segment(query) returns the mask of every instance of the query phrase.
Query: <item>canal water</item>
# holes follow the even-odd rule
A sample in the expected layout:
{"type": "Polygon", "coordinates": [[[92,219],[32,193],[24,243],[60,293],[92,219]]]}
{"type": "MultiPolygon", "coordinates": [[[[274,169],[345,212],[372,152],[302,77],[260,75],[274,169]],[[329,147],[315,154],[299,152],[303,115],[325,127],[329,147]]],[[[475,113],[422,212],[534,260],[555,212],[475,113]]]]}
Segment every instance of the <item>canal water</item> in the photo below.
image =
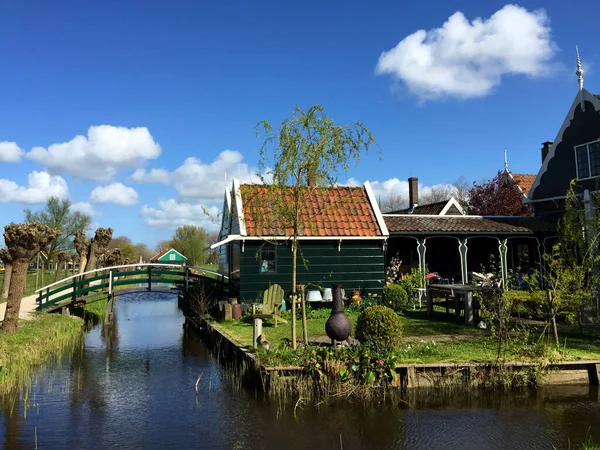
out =
{"type": "Polygon", "coordinates": [[[85,349],[36,375],[28,400],[4,401],[1,423],[5,431],[1,445],[8,449],[59,449],[321,449],[527,449],[576,448],[589,437],[600,443],[600,403],[597,389],[586,386],[549,388],[509,395],[485,392],[443,394],[432,392],[410,393],[399,405],[362,407],[340,402],[315,408],[303,406],[282,408],[278,401],[259,398],[252,392],[235,388],[225,371],[194,332],[184,329],[184,317],[178,309],[175,295],[167,293],[138,293],[119,296],[115,305],[115,325],[111,336],[104,336],[101,325],[85,334],[85,349]],[[195,387],[199,375],[198,396],[195,387]]]}

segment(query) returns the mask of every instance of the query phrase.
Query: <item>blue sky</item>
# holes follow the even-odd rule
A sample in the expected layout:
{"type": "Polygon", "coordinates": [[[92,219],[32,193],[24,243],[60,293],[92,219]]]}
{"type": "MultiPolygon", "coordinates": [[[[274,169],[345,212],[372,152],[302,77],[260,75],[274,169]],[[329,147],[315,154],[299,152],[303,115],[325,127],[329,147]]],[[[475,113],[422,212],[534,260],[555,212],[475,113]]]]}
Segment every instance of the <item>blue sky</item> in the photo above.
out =
{"type": "Polygon", "coordinates": [[[382,161],[374,154],[363,157],[357,168],[339,178],[373,182],[379,196],[406,192],[405,179],[417,175],[424,187],[451,182],[463,174],[469,181],[492,177],[503,164],[503,151],[507,149],[510,169],[518,173],[538,173],[541,142],[554,138],[577,92],[574,47],[578,43],[585,71],[585,88],[600,93],[600,56],[596,31],[600,1],[586,0],[572,6],[563,1],[524,1],[517,7],[494,1],[361,2],[357,1],[304,2],[82,1],[24,1],[0,5],[0,48],[3,65],[0,75],[0,225],[23,220],[23,208],[41,208],[48,195],[68,196],[81,210],[94,212],[93,225],[112,226],[117,234],[152,245],[171,236],[173,227],[187,222],[215,228],[202,213],[201,204],[213,212],[221,207],[225,171],[246,181],[256,169],[261,142],[255,136],[254,125],[263,118],[277,124],[290,115],[295,104],[303,108],[319,102],[337,123],[361,121],[374,133],[382,152],[382,161]]]}

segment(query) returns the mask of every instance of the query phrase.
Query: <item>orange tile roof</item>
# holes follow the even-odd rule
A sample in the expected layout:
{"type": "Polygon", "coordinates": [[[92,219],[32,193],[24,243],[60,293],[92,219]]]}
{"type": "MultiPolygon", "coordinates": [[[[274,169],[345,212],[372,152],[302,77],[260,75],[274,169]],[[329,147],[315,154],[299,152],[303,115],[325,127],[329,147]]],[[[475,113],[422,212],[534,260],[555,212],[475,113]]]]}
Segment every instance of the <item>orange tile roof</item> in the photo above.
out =
{"type": "Polygon", "coordinates": [[[522,191],[524,196],[527,197],[530,189],[535,181],[537,175],[531,174],[511,174],[516,184],[520,187],[522,191]]]}
{"type": "MultiPolygon", "coordinates": [[[[299,236],[320,236],[325,237],[362,236],[367,237],[382,236],[374,211],[364,187],[302,187],[305,192],[301,193],[300,212],[301,224],[299,228],[299,236]]],[[[283,229],[274,219],[267,216],[277,202],[270,200],[275,195],[283,195],[287,204],[292,204],[292,191],[290,187],[282,188],[279,194],[270,191],[269,187],[262,185],[252,185],[246,184],[240,186],[246,232],[248,236],[292,236],[292,228],[283,229]]]]}
{"type": "Polygon", "coordinates": [[[160,258],[170,251],[170,249],[168,249],[160,252],[154,256],[150,259],[151,262],[159,260],[160,258]]]}

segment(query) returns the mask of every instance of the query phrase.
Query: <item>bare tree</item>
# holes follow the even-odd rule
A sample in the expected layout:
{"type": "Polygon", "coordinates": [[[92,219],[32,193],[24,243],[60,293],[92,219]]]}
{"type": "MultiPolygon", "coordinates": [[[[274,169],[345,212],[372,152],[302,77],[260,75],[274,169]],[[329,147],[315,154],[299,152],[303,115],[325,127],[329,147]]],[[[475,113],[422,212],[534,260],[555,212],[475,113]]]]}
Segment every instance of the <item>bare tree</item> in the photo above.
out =
{"type": "Polygon", "coordinates": [[[403,196],[399,194],[391,194],[387,197],[381,201],[380,209],[384,212],[389,212],[403,210],[408,208],[408,198],[403,196]]]}
{"type": "Polygon", "coordinates": [[[85,268],[85,272],[91,271],[97,268],[99,259],[106,251],[108,245],[112,238],[112,228],[101,228],[101,227],[96,230],[94,238],[90,242],[88,246],[86,267],[85,268]]]}
{"type": "Polygon", "coordinates": [[[5,227],[4,239],[9,253],[12,260],[13,270],[9,290],[6,311],[2,328],[6,333],[15,333],[17,329],[18,320],[22,297],[26,280],[28,266],[29,262],[42,248],[46,246],[59,235],[60,231],[39,223],[29,223],[27,224],[10,224],[5,227]]]}

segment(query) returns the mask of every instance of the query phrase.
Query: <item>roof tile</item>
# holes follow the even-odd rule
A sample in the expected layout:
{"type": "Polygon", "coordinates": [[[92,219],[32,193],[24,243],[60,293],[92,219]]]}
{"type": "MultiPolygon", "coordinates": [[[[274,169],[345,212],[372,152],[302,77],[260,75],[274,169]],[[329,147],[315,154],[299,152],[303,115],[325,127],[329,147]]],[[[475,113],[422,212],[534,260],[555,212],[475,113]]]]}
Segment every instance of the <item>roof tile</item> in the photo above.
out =
{"type": "Polygon", "coordinates": [[[535,181],[537,175],[531,174],[511,174],[513,179],[517,185],[521,188],[524,196],[527,197],[530,189],[535,181]]]}
{"type": "Polygon", "coordinates": [[[408,215],[384,215],[384,219],[390,233],[436,233],[440,232],[459,233],[471,232],[476,233],[509,233],[530,234],[534,232],[549,232],[556,229],[556,223],[533,217],[492,217],[470,216],[430,216],[408,215]]]}
{"type": "MultiPolygon", "coordinates": [[[[364,187],[302,187],[306,191],[301,194],[300,215],[302,219],[300,226],[300,235],[307,236],[364,236],[368,237],[377,236],[382,236],[374,211],[364,187]]],[[[242,184],[240,189],[247,236],[277,236],[285,234],[273,219],[266,215],[277,203],[272,200],[273,195],[284,196],[285,201],[292,202],[292,188],[286,187],[276,194],[269,186],[260,185],[242,184]]],[[[291,236],[292,230],[288,228],[284,231],[286,236],[291,236]]]]}

